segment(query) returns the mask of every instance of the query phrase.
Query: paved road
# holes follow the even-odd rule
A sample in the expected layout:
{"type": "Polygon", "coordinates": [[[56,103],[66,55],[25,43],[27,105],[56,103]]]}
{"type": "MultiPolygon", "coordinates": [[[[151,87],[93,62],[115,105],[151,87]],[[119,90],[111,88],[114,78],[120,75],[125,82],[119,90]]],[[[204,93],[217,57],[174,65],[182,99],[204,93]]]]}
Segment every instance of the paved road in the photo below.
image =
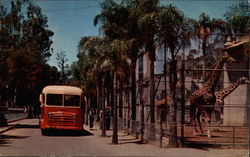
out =
{"type": "MultiPolygon", "coordinates": [[[[160,148],[154,145],[150,144],[145,144],[141,145],[136,143],[136,139],[130,136],[122,135],[122,133],[119,137],[119,145],[111,145],[111,137],[112,131],[107,132],[109,137],[100,137],[100,132],[97,128],[93,130],[89,130],[94,134],[92,134],[86,130],[80,133],[70,132],[55,132],[47,136],[42,136],[38,127],[38,119],[29,119],[16,122],[20,124],[17,128],[6,132],[1,135],[0,142],[0,156],[54,156],[61,156],[65,157],[72,156],[160,156],[179,157],[183,156],[202,157],[246,157],[249,151],[245,149],[222,149],[218,150],[214,149],[201,149],[179,148],[175,149],[165,148],[160,148]]],[[[87,130],[89,129],[85,127],[87,130]]]]}

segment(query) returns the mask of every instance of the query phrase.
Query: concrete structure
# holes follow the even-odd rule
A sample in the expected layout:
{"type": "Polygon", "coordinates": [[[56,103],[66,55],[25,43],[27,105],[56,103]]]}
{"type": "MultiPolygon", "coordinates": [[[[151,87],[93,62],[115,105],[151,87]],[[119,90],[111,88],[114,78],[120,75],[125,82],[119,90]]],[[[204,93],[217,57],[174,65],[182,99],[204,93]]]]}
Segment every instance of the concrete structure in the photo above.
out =
{"type": "MultiPolygon", "coordinates": [[[[155,105],[155,124],[151,124],[150,123],[150,89],[148,84],[150,76],[150,61],[148,55],[145,54],[137,59],[136,73],[137,87],[136,121],[132,121],[131,116],[131,106],[129,106],[131,97],[131,93],[128,91],[124,93],[124,101],[123,119],[119,119],[119,129],[126,129],[125,132],[129,132],[139,138],[140,137],[142,122],[141,124],[142,106],[139,99],[139,78],[143,78],[145,84],[143,88],[144,112],[144,129],[145,141],[150,140],[151,133],[151,125],[154,125],[157,142],[161,136],[161,128],[166,136],[168,132],[168,113],[163,113],[160,105],[155,105]],[[163,122],[163,128],[160,126],[160,117],[164,114],[165,118],[163,122]]],[[[224,118],[224,125],[234,125],[241,126],[247,124],[247,108],[250,100],[247,99],[250,95],[247,85],[241,85],[225,99],[224,118]]],[[[229,83],[233,82],[243,75],[248,76],[249,64],[249,59],[243,60],[246,58],[241,51],[242,47],[245,48],[246,40],[245,38],[243,42],[230,43],[226,43],[225,47],[227,52],[239,62],[224,66],[224,70],[225,70],[221,76],[221,81],[217,86],[217,90],[227,87],[229,83]],[[229,69],[244,69],[246,72],[238,72],[232,71],[229,69]]],[[[201,68],[203,63],[200,56],[196,55],[197,56],[187,56],[185,62],[185,72],[185,100],[186,98],[185,107],[185,122],[187,123],[190,121],[189,116],[189,103],[188,98],[195,89],[202,87],[203,81],[201,68]]],[[[155,69],[155,102],[164,98],[166,91],[169,92],[169,83],[168,73],[166,76],[166,88],[165,86],[164,63],[164,51],[161,49],[157,49],[156,54],[155,69]]],[[[181,119],[181,111],[178,107],[177,120],[180,125],[181,119]]],[[[180,95],[182,91],[177,89],[177,98],[181,99],[180,95]]],[[[178,62],[179,70],[182,58],[180,55],[178,58],[178,62]]],[[[216,51],[216,55],[222,53],[222,48],[220,51],[216,51]]],[[[180,82],[180,70],[177,75],[180,82]]],[[[179,101],[178,105],[180,105],[179,101]]],[[[167,66],[168,68],[168,61],[167,66]]]]}
{"type": "MultiPolygon", "coordinates": [[[[249,77],[249,43],[249,36],[241,36],[243,37],[238,37],[238,40],[233,42],[229,41],[225,44],[225,50],[233,57],[238,61],[229,65],[228,64],[225,68],[224,77],[224,87],[227,87],[231,82],[235,82],[239,77],[243,76],[247,76],[249,77]]],[[[249,103],[250,89],[249,85],[240,85],[240,87],[239,87],[227,97],[225,98],[224,103],[225,101],[224,114],[224,125],[233,125],[240,126],[249,124],[248,119],[249,103]]]]}

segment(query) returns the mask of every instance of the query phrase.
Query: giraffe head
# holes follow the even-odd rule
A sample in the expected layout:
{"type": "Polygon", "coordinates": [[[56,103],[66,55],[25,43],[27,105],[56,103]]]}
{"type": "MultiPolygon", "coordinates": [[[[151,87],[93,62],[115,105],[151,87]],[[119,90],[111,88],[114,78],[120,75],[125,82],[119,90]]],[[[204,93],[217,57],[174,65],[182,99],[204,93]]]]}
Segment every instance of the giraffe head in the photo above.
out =
{"type": "Polygon", "coordinates": [[[238,82],[241,84],[249,84],[250,82],[250,81],[247,77],[243,76],[244,77],[239,78],[238,82]]]}
{"type": "Polygon", "coordinates": [[[237,61],[226,52],[224,52],[223,57],[223,61],[226,62],[227,62],[231,63],[237,61]]]}

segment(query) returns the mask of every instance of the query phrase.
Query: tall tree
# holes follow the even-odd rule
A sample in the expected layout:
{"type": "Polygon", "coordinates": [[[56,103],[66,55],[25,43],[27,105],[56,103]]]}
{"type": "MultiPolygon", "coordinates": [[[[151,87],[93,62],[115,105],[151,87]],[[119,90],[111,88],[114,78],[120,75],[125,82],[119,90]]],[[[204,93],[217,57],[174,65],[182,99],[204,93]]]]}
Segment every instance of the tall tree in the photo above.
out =
{"type": "Polygon", "coordinates": [[[141,32],[145,32],[142,35],[143,41],[145,45],[145,52],[149,54],[148,55],[150,60],[150,79],[149,83],[150,89],[150,123],[155,123],[155,90],[154,71],[155,53],[156,47],[155,38],[157,31],[157,17],[159,2],[159,0],[147,0],[143,1],[134,1],[135,5],[135,9],[137,12],[139,17],[138,20],[138,25],[140,30],[141,28],[141,32]]]}
{"type": "MultiPolygon", "coordinates": [[[[97,42],[95,43],[91,42],[91,38],[87,39],[85,37],[82,41],[84,47],[93,48],[94,48],[94,51],[91,51],[97,53],[95,60],[94,67],[100,71],[103,72],[102,75],[105,76],[104,74],[110,71],[111,79],[113,83],[110,88],[109,86],[108,88],[112,89],[111,92],[114,93],[112,97],[111,101],[113,108],[113,134],[112,143],[116,144],[118,143],[117,112],[117,78],[124,78],[126,69],[125,70],[124,65],[126,65],[127,61],[126,62],[127,57],[126,54],[127,50],[127,46],[126,41],[114,40],[101,40],[101,42],[97,42]]],[[[105,127],[103,124],[102,128],[105,132],[105,127]]],[[[104,116],[103,118],[103,122],[105,122],[104,116]]],[[[104,113],[104,106],[103,108],[103,115],[104,113]]]]}
{"type": "Polygon", "coordinates": [[[105,122],[104,111],[105,107],[104,98],[104,92],[103,81],[104,75],[106,71],[100,67],[100,62],[103,62],[103,52],[102,48],[101,48],[105,41],[101,38],[96,37],[92,37],[88,36],[90,37],[83,37],[79,43],[79,52],[78,56],[79,60],[77,63],[79,68],[78,70],[80,82],[79,81],[81,87],[86,91],[87,95],[87,100],[88,102],[92,100],[92,98],[96,98],[93,94],[98,95],[100,95],[99,96],[96,103],[100,105],[101,106],[97,106],[98,112],[98,114],[101,108],[102,112],[102,116],[101,118],[102,124],[102,136],[106,136],[105,122]],[[95,90],[96,91],[91,93],[87,91],[93,91],[95,90]]]}
{"type": "Polygon", "coordinates": [[[11,1],[11,7],[8,11],[1,6],[0,12],[1,20],[0,53],[1,59],[1,63],[6,65],[0,70],[6,75],[0,76],[8,85],[8,97],[12,103],[17,103],[18,105],[31,104],[35,104],[37,94],[41,89],[41,84],[46,84],[46,79],[45,82],[41,82],[39,78],[42,74],[43,70],[49,70],[46,68],[46,62],[51,54],[50,47],[52,43],[51,37],[53,36],[53,32],[48,29],[47,21],[47,17],[42,13],[40,7],[35,5],[29,1],[25,1],[18,0],[14,1],[11,1]],[[24,92],[30,98],[35,98],[33,99],[24,99],[24,92]],[[19,91],[23,91],[22,93],[19,91]]]}
{"type": "Polygon", "coordinates": [[[137,58],[139,54],[139,50],[142,46],[141,33],[139,29],[137,24],[138,20],[138,17],[136,11],[128,2],[124,1],[123,0],[121,4],[118,4],[114,1],[110,0],[108,1],[104,1],[101,5],[102,10],[100,14],[99,14],[95,17],[94,22],[95,26],[98,22],[102,23],[101,29],[104,35],[110,40],[118,39],[119,40],[126,40],[129,48],[131,49],[128,53],[128,58],[132,61],[130,62],[130,66],[131,76],[130,74],[131,82],[131,92],[132,116],[132,120],[136,120],[136,73],[135,71],[137,58]]]}
{"type": "Polygon", "coordinates": [[[58,62],[58,66],[60,70],[61,74],[61,79],[64,85],[68,79],[68,77],[70,74],[69,65],[67,63],[68,60],[66,56],[66,52],[65,51],[61,51],[55,55],[57,55],[57,58],[56,58],[58,62]]]}
{"type": "Polygon", "coordinates": [[[206,49],[210,48],[208,46],[209,40],[211,36],[215,37],[214,35],[219,33],[220,32],[221,32],[220,36],[225,36],[221,33],[225,32],[226,28],[226,22],[220,19],[211,19],[205,12],[201,13],[197,22],[195,23],[196,35],[201,42],[201,46],[203,58],[203,63],[204,61],[203,68],[203,81],[206,81],[206,74],[205,70],[207,67],[209,63],[210,57],[209,59],[208,50],[206,49]]]}
{"type": "Polygon", "coordinates": [[[189,45],[189,41],[191,34],[194,30],[192,28],[194,21],[185,17],[183,12],[181,12],[177,7],[170,5],[169,6],[163,7],[160,9],[158,18],[158,38],[159,42],[163,45],[165,45],[169,48],[170,52],[169,67],[169,78],[170,94],[170,98],[172,98],[171,102],[173,102],[170,106],[170,124],[169,147],[178,147],[177,132],[177,113],[176,90],[176,85],[178,80],[177,75],[177,56],[180,52],[181,49],[186,46],[189,45]]]}
{"type": "Polygon", "coordinates": [[[227,23],[228,21],[229,26],[233,32],[231,33],[237,33],[241,35],[241,34],[248,33],[250,32],[250,23],[249,14],[250,10],[249,3],[247,0],[244,0],[244,1],[234,4],[228,8],[228,9],[224,16],[225,16],[227,23]]]}
{"type": "Polygon", "coordinates": [[[114,40],[107,40],[109,41],[105,42],[100,46],[101,56],[97,63],[103,71],[109,71],[111,77],[112,83],[110,89],[111,87],[111,103],[113,107],[113,117],[112,121],[113,127],[113,134],[112,143],[114,144],[118,144],[118,129],[117,104],[118,95],[117,94],[118,82],[118,78],[121,78],[125,76],[126,69],[125,68],[127,64],[127,60],[126,62],[127,56],[126,57],[127,50],[127,46],[126,41],[114,40]]]}

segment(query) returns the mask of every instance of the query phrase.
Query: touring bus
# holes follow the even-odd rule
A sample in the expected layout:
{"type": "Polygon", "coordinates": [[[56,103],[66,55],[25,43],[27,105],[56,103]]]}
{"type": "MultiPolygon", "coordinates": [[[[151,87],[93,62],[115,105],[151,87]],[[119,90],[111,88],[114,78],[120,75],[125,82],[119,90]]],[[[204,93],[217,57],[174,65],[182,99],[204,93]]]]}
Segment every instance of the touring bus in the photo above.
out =
{"type": "Polygon", "coordinates": [[[83,96],[83,92],[80,88],[71,86],[61,86],[51,85],[45,87],[40,95],[41,111],[40,122],[39,120],[42,135],[46,135],[48,131],[52,129],[71,130],[82,130],[83,128],[84,100],[83,96]]]}

